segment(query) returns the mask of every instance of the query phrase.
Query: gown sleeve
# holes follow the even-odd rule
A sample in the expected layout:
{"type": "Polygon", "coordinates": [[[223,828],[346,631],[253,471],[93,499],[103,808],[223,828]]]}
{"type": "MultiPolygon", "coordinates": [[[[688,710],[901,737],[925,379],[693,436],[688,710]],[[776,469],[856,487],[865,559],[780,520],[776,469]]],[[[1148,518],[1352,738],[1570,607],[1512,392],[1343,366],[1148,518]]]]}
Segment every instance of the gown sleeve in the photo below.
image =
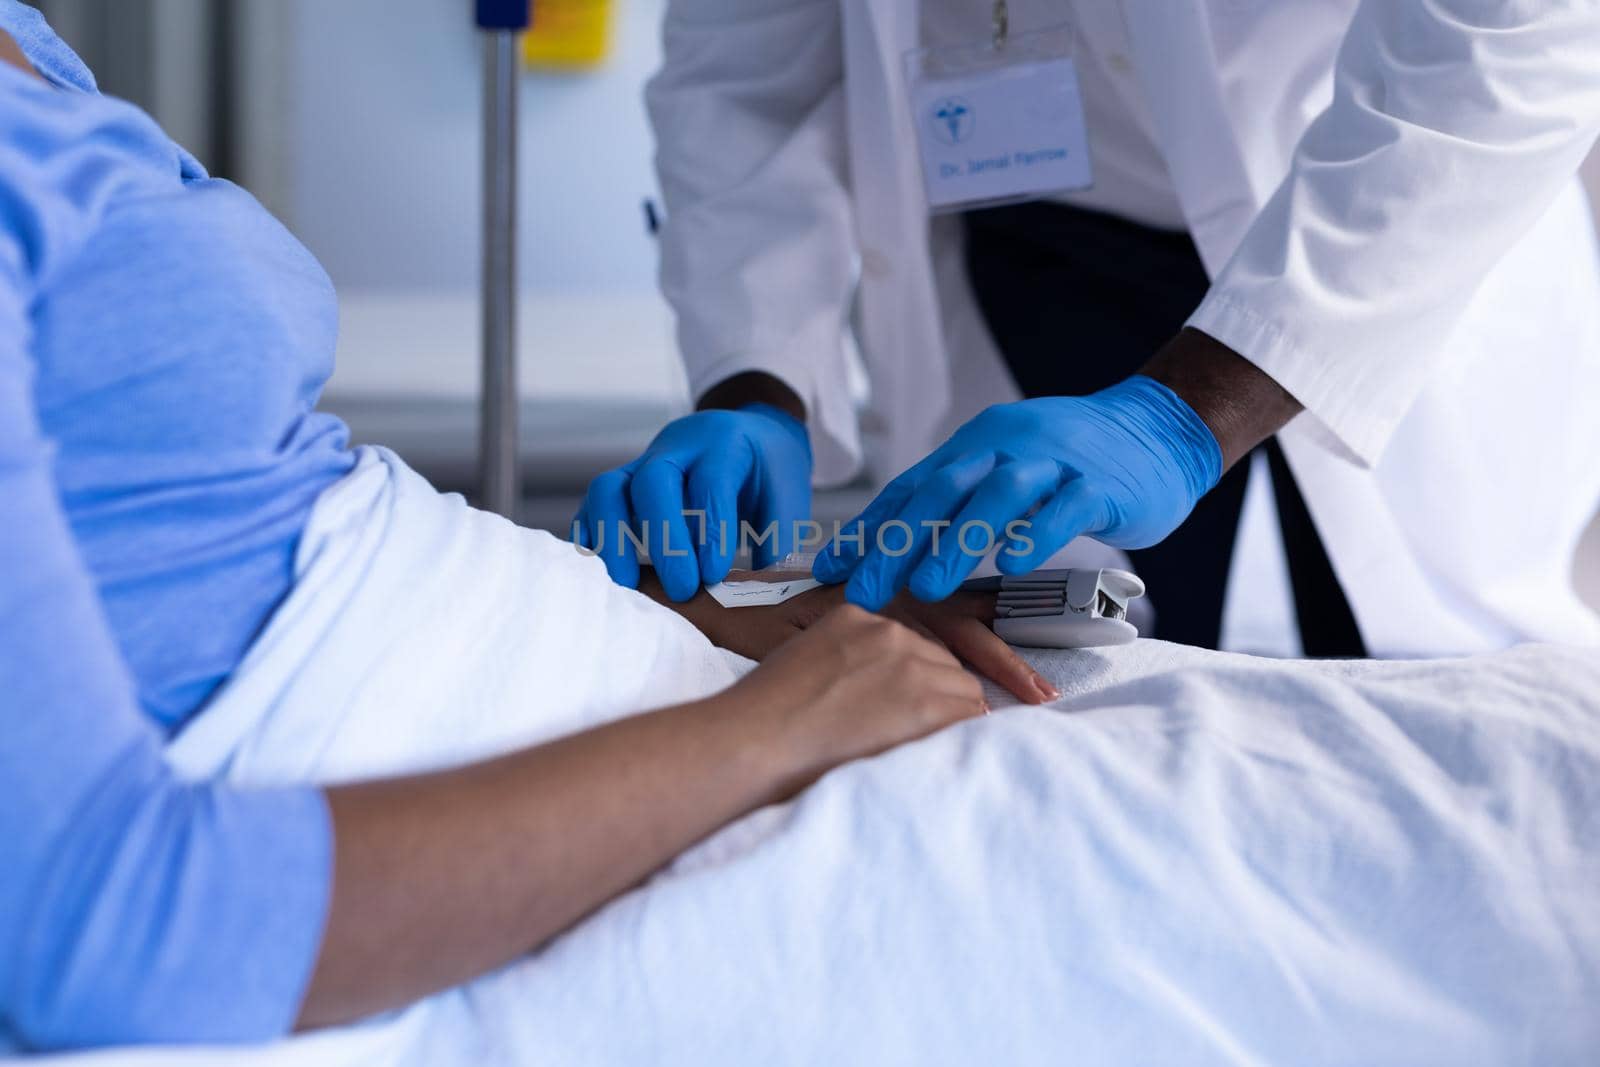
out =
{"type": "Polygon", "coordinates": [[[1363,1],[1339,53],[1333,101],[1300,141],[1288,176],[1258,217],[1190,323],[1248,357],[1294,395],[1329,432],[1336,451],[1367,466],[1376,462],[1393,431],[1444,360],[1453,328],[1492,268],[1536,223],[1573,179],[1600,130],[1600,5],[1596,0],[1430,0],[1423,2],[1363,1]]]}
{"type": "Polygon", "coordinates": [[[324,796],[315,789],[241,790],[217,782],[180,780],[164,763],[162,734],[139,710],[133,684],[69,525],[53,475],[53,445],[42,430],[34,399],[30,312],[55,273],[90,236],[107,200],[140,172],[128,155],[142,150],[116,108],[86,107],[0,63],[0,729],[0,1029],[28,1048],[48,1049],[120,1043],[263,1040],[285,1033],[295,1018],[320,942],[330,888],[332,828],[324,796]]]}

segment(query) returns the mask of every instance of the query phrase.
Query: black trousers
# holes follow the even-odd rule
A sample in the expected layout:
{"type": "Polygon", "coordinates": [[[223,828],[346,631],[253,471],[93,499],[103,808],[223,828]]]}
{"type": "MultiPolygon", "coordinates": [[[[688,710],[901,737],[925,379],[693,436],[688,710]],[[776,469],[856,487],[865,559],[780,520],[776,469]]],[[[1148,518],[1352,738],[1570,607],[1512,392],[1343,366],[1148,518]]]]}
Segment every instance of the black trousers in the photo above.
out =
{"type": "MultiPolygon", "coordinates": [[[[965,216],[967,265],[978,304],[1020,390],[1028,397],[1087,394],[1109,386],[1133,373],[1178,332],[1205,295],[1210,283],[1191,237],[1063,205],[1039,202],[970,212],[965,216]]],[[[1220,638],[1224,596],[1250,465],[1242,460],[1202,499],[1186,522],[1158,546],[1129,553],[1152,590],[1158,610],[1155,637],[1215,649],[1220,638]]],[[[1277,441],[1264,444],[1271,471],[1304,652],[1310,657],[1363,657],[1366,651],[1351,611],[1277,441]]]]}

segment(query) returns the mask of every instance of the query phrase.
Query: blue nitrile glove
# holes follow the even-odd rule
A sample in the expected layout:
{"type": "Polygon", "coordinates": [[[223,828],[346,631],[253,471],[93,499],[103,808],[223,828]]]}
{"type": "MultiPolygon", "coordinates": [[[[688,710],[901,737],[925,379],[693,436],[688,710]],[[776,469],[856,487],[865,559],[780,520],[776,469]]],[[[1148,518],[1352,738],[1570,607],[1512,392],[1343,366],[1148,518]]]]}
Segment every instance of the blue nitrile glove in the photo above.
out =
{"type": "Polygon", "coordinates": [[[1091,396],[1042,398],[991,407],[964,425],[936,451],[892,481],[844,531],[845,538],[861,531],[862,541],[835,540],[816,560],[814,575],[830,585],[848,579],[847,600],[878,611],[905,585],[920,599],[934,602],[950,595],[980,562],[988,546],[1002,545],[995,563],[1004,574],[1022,574],[1035,569],[1072,539],[1085,533],[1118,548],[1148,547],[1169,535],[1220,478],[1223,456],[1214,435],[1193,409],[1169,388],[1146,376],[1135,376],[1091,396]]]}
{"type": "Polygon", "coordinates": [[[598,551],[614,581],[629,588],[638,586],[639,566],[635,544],[621,534],[625,525],[638,532],[669,598],[687,601],[704,585],[724,580],[740,545],[742,520],[756,529],[749,541],[757,568],[781,558],[796,548],[796,524],[810,518],[812,455],[805,426],[785,410],[758,402],[735,410],[704,410],[681,418],[664,428],[638,459],[594,479],[574,523],[574,541],[581,547],[598,551]]]}

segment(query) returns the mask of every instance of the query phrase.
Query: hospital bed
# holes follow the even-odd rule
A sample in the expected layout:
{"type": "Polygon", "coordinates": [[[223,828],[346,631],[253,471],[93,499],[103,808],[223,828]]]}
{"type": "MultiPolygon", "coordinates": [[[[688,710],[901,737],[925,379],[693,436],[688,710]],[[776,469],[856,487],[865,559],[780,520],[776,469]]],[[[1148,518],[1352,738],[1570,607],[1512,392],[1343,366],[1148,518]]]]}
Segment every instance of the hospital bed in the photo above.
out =
{"type": "Polygon", "coordinates": [[[361,1064],[929,1064],[1592,1063],[1600,1053],[1600,899],[1600,709],[1600,668],[1572,654],[1534,648],[1460,664],[1294,667],[1151,644],[1098,653],[1041,653],[1036,661],[1066,694],[1054,709],[1012,709],[888,757],[834,773],[795,805],[758,814],[695,849],[667,872],[525,962],[389,1018],[264,1049],[114,1052],[46,1062],[128,1067],[158,1064],[324,1067],[361,1064]]]}
{"type": "MultiPolygon", "coordinates": [[[[680,857],[670,868],[522,961],[388,1017],[255,1050],[115,1051],[55,1061],[125,1067],[154,1063],[337,1067],[347,1064],[1009,1064],[1579,1064],[1600,1055],[1600,655],[1546,646],[1442,663],[1282,662],[1142,641],[1112,649],[1027,653],[1064,696],[1047,708],[1012,707],[991,691],[996,713],[828,775],[793,802],[755,812],[680,857]]],[[[308,566],[279,616],[217,699],[168,752],[178,772],[248,783],[345,780],[452,765],[722,689],[750,665],[710,644],[681,617],[612,584],[597,559],[575,563],[570,546],[471,511],[373,450],[307,531],[308,566]]]]}

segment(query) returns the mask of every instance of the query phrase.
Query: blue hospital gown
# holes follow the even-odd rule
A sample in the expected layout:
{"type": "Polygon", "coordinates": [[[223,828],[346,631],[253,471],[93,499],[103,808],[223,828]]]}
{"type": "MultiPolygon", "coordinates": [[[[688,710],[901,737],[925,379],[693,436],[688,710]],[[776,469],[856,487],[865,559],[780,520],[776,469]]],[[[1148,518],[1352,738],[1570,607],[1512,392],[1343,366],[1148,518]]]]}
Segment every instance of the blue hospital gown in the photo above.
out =
{"type": "Polygon", "coordinates": [[[48,84],[0,62],[0,724],[0,1032],[27,1046],[273,1038],[291,1025],[318,949],[331,883],[332,829],[324,798],[316,789],[248,790],[177,780],[163,763],[162,747],[228,676],[292,584],[292,555],[317,495],[352,467],[342,424],[312,410],[332,365],[337,317],[331,283],[310,255],[242,189],[210,178],[140,110],[96,93],[91,75],[31,8],[0,0],[0,27],[15,37],[48,84]]]}

